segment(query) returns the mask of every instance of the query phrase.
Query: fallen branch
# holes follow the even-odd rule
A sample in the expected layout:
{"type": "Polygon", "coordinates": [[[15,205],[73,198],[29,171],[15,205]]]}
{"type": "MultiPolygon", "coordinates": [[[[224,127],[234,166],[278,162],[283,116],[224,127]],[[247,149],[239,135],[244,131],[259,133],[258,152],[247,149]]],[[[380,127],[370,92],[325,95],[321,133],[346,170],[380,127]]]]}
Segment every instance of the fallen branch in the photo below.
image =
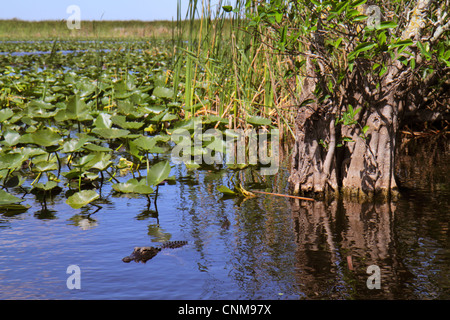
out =
{"type": "Polygon", "coordinates": [[[259,191],[252,190],[252,192],[257,193],[271,195],[285,197],[296,199],[310,201],[316,201],[314,200],[315,199],[302,197],[287,195],[275,193],[271,193],[267,192],[259,191]]]}

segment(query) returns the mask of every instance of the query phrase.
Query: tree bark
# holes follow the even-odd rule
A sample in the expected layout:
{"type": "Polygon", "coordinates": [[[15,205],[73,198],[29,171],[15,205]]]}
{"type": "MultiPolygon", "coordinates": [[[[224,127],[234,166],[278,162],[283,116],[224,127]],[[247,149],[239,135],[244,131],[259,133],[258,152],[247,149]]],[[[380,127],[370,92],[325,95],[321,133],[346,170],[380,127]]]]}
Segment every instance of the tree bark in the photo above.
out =
{"type": "MultiPolygon", "coordinates": [[[[323,76],[333,71],[328,68],[331,64],[324,50],[322,37],[326,33],[318,31],[312,39],[308,52],[301,53],[306,57],[305,76],[300,97],[302,104],[299,108],[295,124],[296,137],[291,164],[290,187],[293,194],[318,193],[322,194],[341,193],[359,198],[371,198],[375,197],[390,198],[398,195],[398,187],[394,175],[399,129],[406,118],[423,117],[425,113],[432,114],[433,118],[447,118],[449,104],[448,83],[440,81],[448,77],[448,68],[436,70],[425,79],[420,79],[413,69],[402,63],[396,58],[397,52],[381,57],[387,70],[382,77],[373,72],[373,62],[362,59],[355,60],[354,68],[336,88],[330,89],[323,76]],[[356,121],[353,125],[342,125],[335,119],[346,111],[350,104],[354,110],[360,109],[356,121]],[[319,102],[317,91],[328,92],[328,98],[319,102]],[[430,106],[431,98],[440,109],[448,109],[443,113],[430,106]],[[440,89],[436,89],[438,82],[442,84],[440,89]]],[[[417,0],[416,5],[411,12],[411,16],[400,38],[420,41],[433,0],[417,0]]],[[[418,64],[422,62],[417,49],[399,54],[408,59],[414,56],[418,64]]],[[[446,31],[450,27],[441,21],[441,26],[432,35],[434,39],[442,34],[442,29],[446,31]]]]}
{"type": "MultiPolygon", "coordinates": [[[[293,194],[336,194],[341,191],[346,195],[359,198],[376,197],[388,198],[397,195],[398,191],[394,175],[395,156],[399,126],[399,110],[403,109],[404,100],[397,97],[399,85],[408,77],[395,64],[391,65],[379,89],[375,89],[375,82],[367,78],[364,61],[355,67],[356,69],[342,84],[339,101],[327,100],[320,105],[315,102],[299,109],[296,121],[296,140],[293,152],[290,181],[293,194]],[[351,104],[354,110],[361,110],[356,116],[357,125],[347,125],[335,124],[338,113],[343,111],[351,104]],[[363,134],[363,126],[368,126],[368,130],[363,134]],[[347,141],[343,142],[345,136],[347,141]]],[[[307,76],[304,82],[301,100],[313,99],[313,93],[317,85],[321,85],[319,76],[308,58],[307,65],[307,76]]]]}
{"type": "Polygon", "coordinates": [[[397,185],[394,176],[394,167],[397,142],[398,126],[398,108],[392,100],[391,103],[375,110],[368,111],[367,120],[365,124],[369,126],[369,130],[366,133],[366,139],[362,138],[360,130],[356,129],[351,133],[347,134],[353,138],[353,142],[349,142],[347,145],[344,159],[342,163],[342,189],[345,194],[356,195],[359,197],[369,196],[370,197],[380,195],[386,198],[397,194],[397,185]]]}
{"type": "MultiPolygon", "coordinates": [[[[293,160],[292,164],[290,181],[295,194],[306,192],[322,193],[337,190],[338,184],[335,156],[336,144],[335,111],[334,107],[323,109],[317,103],[313,103],[304,108],[300,108],[296,120],[296,141],[294,147],[293,160]],[[329,141],[327,150],[319,143],[329,141]]],[[[306,67],[310,76],[306,78],[303,84],[302,100],[314,99],[313,91],[317,83],[317,78],[314,71],[314,67],[310,59],[307,58],[306,67]]]]}

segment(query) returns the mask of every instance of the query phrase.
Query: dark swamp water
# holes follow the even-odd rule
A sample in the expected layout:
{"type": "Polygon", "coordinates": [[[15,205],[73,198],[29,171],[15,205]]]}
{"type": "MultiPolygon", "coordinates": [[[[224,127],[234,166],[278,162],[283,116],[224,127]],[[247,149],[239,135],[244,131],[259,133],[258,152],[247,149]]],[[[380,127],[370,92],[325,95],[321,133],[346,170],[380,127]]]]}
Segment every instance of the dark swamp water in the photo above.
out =
{"type": "MultiPolygon", "coordinates": [[[[243,201],[236,199],[223,199],[215,187],[228,183],[232,173],[225,171],[199,171],[189,174],[180,166],[172,167],[172,174],[176,176],[176,183],[160,186],[156,209],[153,200],[149,209],[145,197],[121,197],[114,195],[108,186],[103,186],[101,199],[96,202],[103,208],[96,212],[94,207],[75,210],[66,205],[64,195],[60,194],[47,202],[47,210],[43,210],[40,202],[31,194],[26,195],[26,203],[33,207],[22,213],[0,212],[0,299],[450,299],[450,243],[449,232],[450,215],[449,142],[444,140],[438,143],[410,143],[397,168],[405,188],[399,200],[387,204],[357,203],[338,201],[312,203],[265,195],[243,201]],[[169,239],[189,241],[185,247],[164,250],[147,263],[123,263],[122,258],[130,254],[135,246],[151,246],[169,239]],[[69,290],[67,286],[67,267],[77,265],[81,270],[80,289],[69,290]],[[371,264],[380,267],[380,289],[368,289],[366,283],[369,276],[366,271],[371,264]]],[[[266,182],[274,186],[270,191],[286,193],[287,170],[285,166],[266,182]]]]}

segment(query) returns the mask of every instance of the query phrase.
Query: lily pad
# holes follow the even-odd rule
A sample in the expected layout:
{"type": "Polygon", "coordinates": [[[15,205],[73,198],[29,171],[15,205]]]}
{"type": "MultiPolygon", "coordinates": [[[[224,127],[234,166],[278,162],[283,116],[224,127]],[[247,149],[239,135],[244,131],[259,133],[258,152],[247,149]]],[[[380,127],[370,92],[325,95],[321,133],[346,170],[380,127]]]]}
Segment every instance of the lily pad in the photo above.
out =
{"type": "Polygon", "coordinates": [[[14,115],[14,113],[11,109],[7,108],[0,110],[0,123],[2,123],[10,118],[14,115]]]}
{"type": "Polygon", "coordinates": [[[159,114],[165,110],[166,110],[166,108],[165,106],[161,106],[151,105],[152,106],[148,106],[141,108],[146,111],[144,112],[149,112],[157,114],[159,114]]]}
{"type": "Polygon", "coordinates": [[[103,153],[98,153],[94,159],[88,164],[92,165],[90,167],[91,169],[95,169],[101,171],[103,171],[109,168],[112,164],[111,160],[110,162],[111,156],[112,155],[103,153]]]}
{"type": "Polygon", "coordinates": [[[48,191],[53,189],[57,187],[57,182],[53,181],[47,181],[46,184],[41,183],[37,183],[33,186],[36,188],[41,190],[48,191]]]}
{"type": "Polygon", "coordinates": [[[227,196],[235,196],[239,194],[225,186],[221,185],[216,188],[217,190],[218,191],[227,196]]]}
{"type": "Polygon", "coordinates": [[[102,113],[99,114],[93,124],[96,128],[111,128],[112,124],[111,115],[102,112],[102,113]]]}
{"type": "Polygon", "coordinates": [[[110,128],[96,128],[92,130],[92,132],[101,137],[105,139],[109,139],[111,140],[126,137],[130,132],[130,131],[122,129],[110,128]]]}
{"type": "Polygon", "coordinates": [[[28,157],[21,155],[23,154],[17,153],[10,153],[8,154],[3,154],[0,158],[0,170],[7,169],[15,170],[15,169],[19,168],[22,164],[28,157]]]}
{"type": "Polygon", "coordinates": [[[88,138],[86,137],[84,137],[80,139],[71,139],[63,143],[61,151],[65,153],[72,153],[80,151],[80,150],[88,140],[88,138]]]}
{"type": "Polygon", "coordinates": [[[97,153],[92,153],[88,155],[82,157],[75,163],[74,164],[75,167],[83,168],[83,170],[95,169],[100,171],[104,171],[105,170],[110,166],[112,165],[111,159],[111,155],[109,154],[99,152],[97,153]]]}
{"type": "Polygon", "coordinates": [[[174,94],[174,93],[173,89],[169,88],[161,87],[159,86],[154,89],[153,94],[156,97],[164,99],[172,99],[174,94]]]}
{"type": "Polygon", "coordinates": [[[186,162],[184,163],[186,167],[186,168],[188,171],[192,171],[197,169],[201,167],[200,165],[194,162],[186,162]]]}
{"type": "Polygon", "coordinates": [[[153,166],[149,169],[147,177],[148,185],[151,185],[156,186],[169,177],[171,169],[169,161],[161,161],[153,166]]]}
{"type": "Polygon", "coordinates": [[[167,113],[162,117],[161,121],[165,122],[168,121],[178,120],[178,116],[174,114],[168,113],[167,113]]]}
{"type": "Polygon", "coordinates": [[[58,133],[53,130],[49,128],[42,128],[33,133],[29,133],[24,135],[20,138],[20,142],[23,143],[29,143],[34,144],[45,147],[49,147],[52,146],[57,145],[62,138],[58,133]]]}
{"type": "Polygon", "coordinates": [[[56,121],[76,120],[81,121],[90,120],[93,118],[89,114],[89,108],[84,101],[77,96],[72,96],[68,101],[65,109],[61,109],[55,116],[56,121]]]}
{"type": "Polygon", "coordinates": [[[24,201],[24,199],[21,199],[14,196],[5,191],[0,189],[0,206],[2,206],[20,203],[24,201]]]}
{"type": "Polygon", "coordinates": [[[126,117],[124,116],[113,116],[111,119],[113,123],[119,126],[123,129],[132,129],[136,130],[141,128],[144,124],[144,122],[132,122],[126,121],[126,117]]]}
{"type": "Polygon", "coordinates": [[[71,196],[66,200],[66,204],[70,205],[73,209],[79,209],[93,201],[99,198],[99,194],[96,191],[92,190],[83,190],[81,191],[76,193],[71,196]]]}
{"type": "Polygon", "coordinates": [[[83,146],[83,149],[90,151],[97,152],[111,152],[112,150],[112,149],[105,147],[90,143],[83,146]]]}
{"type": "Polygon", "coordinates": [[[140,181],[136,179],[130,179],[129,181],[122,183],[117,183],[112,185],[112,188],[116,191],[122,193],[129,193],[146,194],[150,194],[154,192],[154,191],[150,186],[146,185],[146,183],[144,179],[140,181]]]}
{"type": "Polygon", "coordinates": [[[3,133],[4,140],[1,142],[3,145],[10,146],[10,147],[15,145],[18,143],[19,143],[20,138],[20,134],[17,132],[8,130],[3,133]]]}
{"type": "Polygon", "coordinates": [[[49,103],[47,103],[43,101],[31,101],[28,105],[27,107],[28,111],[28,115],[33,118],[50,118],[54,116],[55,116],[58,111],[54,110],[54,111],[48,111],[55,108],[55,106],[49,103]]]}
{"type": "Polygon", "coordinates": [[[58,169],[58,165],[56,162],[48,161],[41,161],[37,163],[36,163],[33,168],[36,171],[40,172],[44,172],[56,170],[58,169]]]}
{"type": "Polygon", "coordinates": [[[135,140],[134,141],[134,145],[141,150],[146,151],[148,151],[152,149],[156,145],[157,141],[155,138],[145,136],[141,136],[141,137],[135,140]]]}

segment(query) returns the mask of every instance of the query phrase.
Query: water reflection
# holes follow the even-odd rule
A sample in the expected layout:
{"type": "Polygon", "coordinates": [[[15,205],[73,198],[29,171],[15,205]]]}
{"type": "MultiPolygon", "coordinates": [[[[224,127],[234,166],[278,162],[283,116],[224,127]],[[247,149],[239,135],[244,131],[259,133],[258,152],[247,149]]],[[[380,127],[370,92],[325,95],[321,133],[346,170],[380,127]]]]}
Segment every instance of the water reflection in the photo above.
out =
{"type": "Polygon", "coordinates": [[[71,225],[79,227],[83,230],[88,230],[96,228],[98,224],[97,220],[93,218],[88,215],[88,216],[80,214],[77,214],[72,216],[69,220],[69,225],[71,225]]]}
{"type": "Polygon", "coordinates": [[[448,173],[448,142],[440,143],[422,143],[413,141],[405,145],[404,153],[399,159],[398,169],[403,173],[398,179],[403,188],[400,200],[390,203],[354,203],[341,200],[328,202],[292,202],[292,215],[295,227],[296,241],[296,282],[298,287],[308,298],[345,299],[448,299],[450,295],[450,238],[448,233],[450,222],[450,196],[448,175],[443,173],[448,173]],[[365,284],[369,276],[366,272],[369,265],[378,265],[381,270],[381,290],[369,290],[365,284]]]}
{"type": "Polygon", "coordinates": [[[396,208],[394,204],[354,203],[334,200],[330,203],[317,202],[313,203],[293,202],[293,215],[297,243],[296,256],[298,273],[296,279],[300,289],[309,298],[336,298],[340,299],[359,298],[380,298],[391,299],[396,297],[396,293],[401,285],[400,278],[404,278],[408,273],[398,256],[396,249],[394,230],[394,217],[396,208]],[[381,270],[381,276],[382,290],[369,290],[365,284],[369,276],[366,272],[369,265],[378,265],[381,270]]]}
{"type": "MultiPolygon", "coordinates": [[[[433,180],[434,190],[425,182],[416,183],[414,190],[406,189],[399,200],[391,203],[354,203],[341,200],[308,202],[291,201],[285,198],[263,195],[244,201],[238,198],[224,199],[216,187],[229,184],[233,172],[203,170],[188,172],[181,166],[174,167],[172,172],[176,177],[176,185],[166,185],[160,188],[157,202],[153,194],[149,199],[136,195],[122,195],[114,193],[106,185],[98,202],[102,209],[91,206],[74,211],[64,203],[68,196],[62,193],[53,197],[29,196],[27,202],[32,207],[26,212],[0,212],[0,243],[2,247],[0,263],[0,285],[6,288],[17,288],[15,292],[1,291],[0,298],[29,297],[32,289],[38,292],[36,298],[74,298],[65,287],[67,265],[78,263],[89,270],[90,278],[86,278],[77,297],[89,299],[135,297],[147,299],[171,298],[192,299],[450,299],[450,192],[448,177],[448,152],[438,153],[428,165],[430,172],[417,171],[414,158],[424,161],[432,145],[428,145],[425,154],[409,147],[417,155],[400,166],[408,183],[421,179],[414,172],[433,180]],[[165,252],[146,264],[124,264],[121,259],[136,246],[153,245],[152,241],[170,240],[187,240],[190,244],[178,250],[165,252]],[[381,271],[381,289],[367,289],[366,282],[369,276],[366,271],[370,265],[378,265],[381,271]],[[52,273],[53,278],[31,278],[37,269],[42,274],[52,273]],[[57,280],[63,288],[54,286],[57,280]]],[[[273,186],[268,191],[285,194],[289,169],[283,167],[279,174],[259,180],[249,171],[241,172],[246,187],[273,186]]]]}

